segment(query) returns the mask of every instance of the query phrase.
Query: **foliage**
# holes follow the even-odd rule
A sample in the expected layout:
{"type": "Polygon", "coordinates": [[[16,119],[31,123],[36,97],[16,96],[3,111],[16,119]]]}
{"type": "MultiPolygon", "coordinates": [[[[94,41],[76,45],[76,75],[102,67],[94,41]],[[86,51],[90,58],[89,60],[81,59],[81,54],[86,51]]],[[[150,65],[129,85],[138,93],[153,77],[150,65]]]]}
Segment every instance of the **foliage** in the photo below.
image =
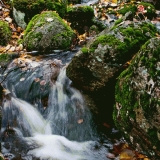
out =
{"type": "Polygon", "coordinates": [[[0,45],[5,46],[9,41],[11,37],[11,31],[9,27],[8,23],[0,20],[0,45]]]}
{"type": "Polygon", "coordinates": [[[62,18],[65,15],[67,7],[67,1],[59,0],[35,0],[37,1],[31,0],[13,0],[12,5],[14,7],[18,10],[19,10],[25,13],[26,14],[26,18],[27,22],[35,15],[40,13],[45,10],[51,10],[56,11],[62,18]]]}
{"type": "Polygon", "coordinates": [[[123,6],[124,7],[119,10],[118,9],[118,13],[124,15],[128,12],[131,11],[134,16],[135,14],[137,10],[137,9],[136,5],[132,4],[126,4],[123,6]]]}
{"type": "Polygon", "coordinates": [[[75,29],[76,30],[81,34],[82,33],[84,33],[84,26],[88,26],[89,27],[93,24],[92,19],[94,16],[94,11],[92,7],[88,6],[73,6],[75,7],[68,6],[67,9],[67,11],[64,17],[67,21],[71,23],[71,28],[75,29]]]}
{"type": "Polygon", "coordinates": [[[0,62],[2,62],[6,61],[6,63],[9,59],[9,55],[7,54],[0,54],[0,62]]]}
{"type": "Polygon", "coordinates": [[[89,52],[88,48],[84,47],[82,48],[81,49],[82,53],[87,54],[89,52]]]}

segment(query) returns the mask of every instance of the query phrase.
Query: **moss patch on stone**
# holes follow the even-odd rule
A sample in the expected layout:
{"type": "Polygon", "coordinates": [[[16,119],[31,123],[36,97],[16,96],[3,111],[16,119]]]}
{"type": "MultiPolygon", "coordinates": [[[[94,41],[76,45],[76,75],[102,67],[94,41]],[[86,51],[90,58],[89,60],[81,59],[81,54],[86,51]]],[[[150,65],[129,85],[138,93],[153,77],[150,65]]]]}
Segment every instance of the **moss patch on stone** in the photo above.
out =
{"type": "Polygon", "coordinates": [[[0,20],[0,45],[4,46],[7,45],[7,44],[9,41],[11,37],[11,31],[9,27],[8,23],[0,20]]]}
{"type": "Polygon", "coordinates": [[[45,50],[56,49],[66,49],[70,46],[75,35],[75,34],[71,28],[61,19],[58,14],[53,11],[47,11],[35,16],[34,16],[30,22],[29,23],[25,31],[23,42],[24,46],[28,49],[26,50],[34,50],[34,49],[43,51],[45,50]]]}
{"type": "MultiPolygon", "coordinates": [[[[141,148],[147,148],[143,142],[146,138],[149,143],[147,147],[155,153],[160,154],[159,150],[160,142],[158,135],[160,122],[158,118],[160,116],[159,111],[160,102],[159,97],[159,91],[160,85],[159,81],[160,75],[160,67],[159,63],[160,55],[160,40],[156,38],[152,38],[152,39],[145,43],[137,54],[133,59],[128,69],[122,72],[118,78],[115,89],[115,100],[116,102],[113,113],[113,118],[118,129],[120,129],[123,133],[126,133],[133,137],[134,140],[136,137],[133,132],[134,132],[137,126],[143,131],[145,136],[140,144],[141,148]]],[[[124,135],[128,140],[129,138],[125,134],[124,135]]],[[[138,142],[134,141],[133,145],[138,142]]]]}
{"type": "Polygon", "coordinates": [[[82,48],[81,49],[82,53],[87,54],[88,54],[89,51],[88,48],[84,47],[82,48]]]}
{"type": "Polygon", "coordinates": [[[123,6],[124,7],[119,10],[118,9],[118,13],[124,15],[128,12],[131,11],[134,16],[137,10],[137,8],[135,4],[126,4],[123,6]]]}
{"type": "Polygon", "coordinates": [[[67,12],[64,17],[67,21],[71,23],[71,28],[75,29],[76,30],[80,33],[84,33],[85,32],[85,28],[83,27],[87,26],[88,28],[93,24],[92,19],[94,16],[94,11],[92,7],[88,6],[76,6],[72,7],[68,6],[67,8],[67,12]]]}
{"type": "MultiPolygon", "coordinates": [[[[117,28],[111,28],[113,31],[112,35],[102,35],[96,38],[94,42],[90,45],[90,50],[94,51],[98,46],[98,44],[105,45],[107,44],[116,49],[115,62],[124,64],[123,63],[128,59],[132,57],[131,56],[139,50],[142,44],[143,44],[150,38],[155,36],[156,32],[156,28],[151,24],[144,22],[140,24],[138,25],[140,26],[134,26],[133,23],[128,26],[129,27],[120,26],[117,28]],[[123,40],[117,38],[116,35],[118,32],[124,37],[123,40]]],[[[119,24],[121,21],[121,19],[115,24],[115,25],[119,24]]]]}

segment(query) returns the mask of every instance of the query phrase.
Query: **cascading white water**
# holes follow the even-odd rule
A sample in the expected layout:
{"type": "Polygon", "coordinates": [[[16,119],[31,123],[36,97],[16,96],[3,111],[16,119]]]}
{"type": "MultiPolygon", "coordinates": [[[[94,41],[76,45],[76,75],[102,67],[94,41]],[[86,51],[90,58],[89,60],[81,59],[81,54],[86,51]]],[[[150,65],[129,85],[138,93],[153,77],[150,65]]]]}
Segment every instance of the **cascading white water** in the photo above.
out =
{"type": "MultiPolygon", "coordinates": [[[[19,78],[13,79],[11,74],[10,77],[11,77],[10,82],[5,84],[6,87],[10,86],[14,92],[14,97],[10,94],[4,100],[3,106],[2,129],[2,151],[4,155],[11,153],[14,155],[20,154],[21,158],[25,160],[49,160],[47,159],[54,160],[102,160],[106,159],[107,148],[101,145],[96,142],[97,136],[96,132],[92,124],[91,114],[84,101],[82,96],[79,91],[71,87],[71,82],[66,76],[66,68],[64,67],[58,68],[59,74],[56,81],[50,81],[50,89],[48,99],[48,103],[47,107],[43,108],[39,111],[35,104],[34,106],[23,100],[16,98],[16,91],[14,87],[18,87],[18,85],[22,86],[23,81],[16,81],[19,78]],[[11,85],[11,80],[12,80],[18,83],[15,86],[11,85]]],[[[26,73],[26,77],[23,75],[29,84],[33,85],[30,81],[32,81],[43,73],[42,69],[40,68],[41,72],[35,69],[30,70],[26,73]],[[29,74],[32,70],[38,74],[29,74]]],[[[27,90],[29,86],[24,85],[28,94],[32,95],[31,90],[27,90]]],[[[39,89],[43,91],[45,82],[39,89]]],[[[46,66],[51,66],[46,64],[45,70],[49,70],[46,66]]],[[[17,70],[18,75],[22,75],[17,70]]],[[[40,102],[39,98],[36,102],[40,102]]],[[[33,82],[36,83],[36,87],[38,82],[33,82]]],[[[34,91],[34,93],[38,93],[34,91]]]]}
{"type": "Polygon", "coordinates": [[[49,122],[45,121],[41,115],[33,106],[26,102],[17,98],[11,97],[11,99],[6,99],[3,106],[4,110],[4,115],[7,116],[7,122],[10,126],[15,127],[13,126],[20,128],[22,133],[27,130],[27,131],[29,134],[29,136],[34,136],[32,135],[36,133],[47,134],[52,134],[52,133],[49,122]],[[13,123],[15,122],[16,124],[13,123]]]}

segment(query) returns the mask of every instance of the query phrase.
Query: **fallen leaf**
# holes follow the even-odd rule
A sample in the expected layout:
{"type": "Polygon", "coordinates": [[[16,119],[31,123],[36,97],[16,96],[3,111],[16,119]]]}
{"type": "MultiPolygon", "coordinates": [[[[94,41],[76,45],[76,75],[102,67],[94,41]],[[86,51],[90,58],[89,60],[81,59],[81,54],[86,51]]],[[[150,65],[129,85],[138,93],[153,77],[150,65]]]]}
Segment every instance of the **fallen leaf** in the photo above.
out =
{"type": "Polygon", "coordinates": [[[34,80],[35,82],[39,82],[41,80],[39,78],[35,78],[34,80]]]}
{"type": "Polygon", "coordinates": [[[136,160],[134,159],[135,155],[132,150],[126,149],[124,149],[120,154],[120,158],[119,156],[120,160],[128,160],[126,159],[131,160],[136,160]]]}
{"type": "Polygon", "coordinates": [[[10,49],[11,47],[11,45],[8,45],[5,47],[6,51],[10,49]]]}
{"type": "Polygon", "coordinates": [[[106,157],[111,159],[115,159],[116,158],[114,154],[110,153],[107,153],[106,157]]]}
{"type": "Polygon", "coordinates": [[[6,17],[5,19],[8,23],[12,23],[12,19],[10,17],[6,17]]]}
{"type": "Polygon", "coordinates": [[[40,85],[45,85],[46,83],[45,79],[44,81],[43,79],[40,83],[40,85]]]}
{"type": "Polygon", "coordinates": [[[14,39],[18,39],[20,37],[16,35],[12,35],[13,40],[14,39]]]}
{"type": "Polygon", "coordinates": [[[15,51],[16,47],[12,46],[9,50],[9,52],[11,52],[15,51]]]}
{"type": "Polygon", "coordinates": [[[83,123],[83,119],[80,119],[76,122],[79,124],[83,123]]]}

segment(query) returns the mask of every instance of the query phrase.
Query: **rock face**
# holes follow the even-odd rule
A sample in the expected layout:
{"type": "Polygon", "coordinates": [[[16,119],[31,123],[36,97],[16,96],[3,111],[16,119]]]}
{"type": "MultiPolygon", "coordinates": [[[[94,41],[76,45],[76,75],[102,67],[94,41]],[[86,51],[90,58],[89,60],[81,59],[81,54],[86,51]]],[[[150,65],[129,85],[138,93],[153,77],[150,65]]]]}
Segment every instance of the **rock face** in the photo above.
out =
{"type": "Polygon", "coordinates": [[[28,50],[35,50],[44,51],[54,49],[68,49],[72,44],[73,39],[75,38],[75,34],[71,28],[59,17],[57,13],[51,11],[47,11],[35,16],[34,16],[32,20],[29,23],[25,31],[24,39],[23,40],[23,44],[26,48],[28,50]]]}
{"type": "Polygon", "coordinates": [[[0,21],[0,38],[1,36],[0,41],[0,45],[5,46],[9,41],[11,37],[11,31],[9,27],[8,23],[1,20],[0,21]]]}
{"type": "Polygon", "coordinates": [[[133,146],[139,150],[147,151],[145,152],[151,156],[160,159],[160,61],[159,63],[160,57],[160,38],[153,38],[146,42],[145,44],[131,62],[131,64],[128,69],[123,72],[119,77],[116,85],[115,98],[116,104],[114,108],[114,112],[113,114],[114,120],[118,129],[122,131],[127,139],[131,142],[133,146]]]}
{"type": "Polygon", "coordinates": [[[87,46],[83,48],[76,54],[67,68],[67,75],[73,82],[77,86],[82,89],[86,91],[97,91],[102,88],[106,86],[108,82],[114,78],[126,67],[127,63],[136,52],[140,49],[141,45],[145,43],[149,39],[155,36],[156,29],[153,25],[148,22],[138,22],[134,23],[130,21],[122,21],[122,19],[117,21],[113,27],[105,30],[91,42],[87,46]]]}

